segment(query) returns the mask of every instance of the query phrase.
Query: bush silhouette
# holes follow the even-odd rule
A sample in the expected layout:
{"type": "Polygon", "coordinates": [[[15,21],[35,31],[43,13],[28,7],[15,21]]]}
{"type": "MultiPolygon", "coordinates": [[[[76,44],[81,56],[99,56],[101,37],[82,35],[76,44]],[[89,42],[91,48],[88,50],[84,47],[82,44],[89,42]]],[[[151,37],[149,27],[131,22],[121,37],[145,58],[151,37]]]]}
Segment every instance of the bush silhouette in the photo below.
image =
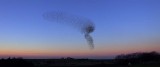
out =
{"type": "Polygon", "coordinates": [[[160,61],[160,54],[158,52],[152,51],[154,52],[141,52],[143,53],[140,52],[128,54],[124,55],[126,54],[123,54],[116,56],[115,60],[117,60],[115,61],[121,64],[135,63],[140,63],[154,61],[152,62],[160,61]]]}
{"type": "Polygon", "coordinates": [[[21,58],[12,58],[11,60],[10,56],[8,59],[1,59],[0,62],[0,67],[32,67],[34,65],[32,63],[28,62],[25,60],[21,58]]]}

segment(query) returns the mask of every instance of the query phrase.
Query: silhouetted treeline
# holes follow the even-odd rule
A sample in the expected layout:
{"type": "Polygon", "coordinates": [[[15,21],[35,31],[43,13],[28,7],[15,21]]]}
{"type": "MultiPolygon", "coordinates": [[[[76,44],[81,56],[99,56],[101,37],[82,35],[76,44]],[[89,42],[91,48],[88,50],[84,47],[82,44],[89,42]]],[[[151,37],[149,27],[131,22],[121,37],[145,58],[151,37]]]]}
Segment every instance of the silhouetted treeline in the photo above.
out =
{"type": "Polygon", "coordinates": [[[0,67],[32,67],[34,65],[32,63],[27,61],[22,58],[10,58],[10,57],[6,59],[1,59],[0,62],[0,67]]]}
{"type": "Polygon", "coordinates": [[[140,52],[128,54],[123,54],[116,56],[115,60],[117,63],[124,64],[130,64],[133,63],[131,64],[141,63],[152,62],[156,62],[160,61],[160,54],[157,52],[153,51],[151,52],[140,52]]]}
{"type": "Polygon", "coordinates": [[[56,67],[54,66],[62,67],[69,66],[67,67],[71,66],[73,67],[74,66],[81,66],[81,67],[85,66],[90,67],[95,66],[112,67],[127,67],[131,65],[146,65],[146,64],[151,66],[153,65],[157,65],[155,66],[160,67],[160,53],[154,51],[152,52],[140,52],[128,54],[122,54],[115,57],[117,58],[113,59],[89,59],[85,58],[81,59],[77,59],[69,57],[57,59],[31,59],[15,58],[10,58],[10,57],[6,59],[0,59],[0,67],[56,67]]]}

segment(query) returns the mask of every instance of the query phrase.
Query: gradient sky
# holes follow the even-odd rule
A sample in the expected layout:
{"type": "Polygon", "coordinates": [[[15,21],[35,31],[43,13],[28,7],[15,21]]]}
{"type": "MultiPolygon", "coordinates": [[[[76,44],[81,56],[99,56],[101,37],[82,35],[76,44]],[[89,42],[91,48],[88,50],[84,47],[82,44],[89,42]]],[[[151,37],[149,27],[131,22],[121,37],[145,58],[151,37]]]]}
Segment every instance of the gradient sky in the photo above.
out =
{"type": "Polygon", "coordinates": [[[113,58],[115,55],[136,52],[142,52],[155,51],[160,52],[160,0],[0,0],[0,58],[11,57],[37,58],[53,58],[68,57],[68,56],[76,58],[96,58],[100,59],[109,58],[113,58]],[[90,50],[88,45],[82,33],[70,26],[47,21],[43,19],[42,14],[46,12],[50,12],[52,11],[61,11],[80,16],[86,17],[94,22],[96,27],[95,31],[91,35],[93,36],[95,44],[95,49],[90,50]]]}

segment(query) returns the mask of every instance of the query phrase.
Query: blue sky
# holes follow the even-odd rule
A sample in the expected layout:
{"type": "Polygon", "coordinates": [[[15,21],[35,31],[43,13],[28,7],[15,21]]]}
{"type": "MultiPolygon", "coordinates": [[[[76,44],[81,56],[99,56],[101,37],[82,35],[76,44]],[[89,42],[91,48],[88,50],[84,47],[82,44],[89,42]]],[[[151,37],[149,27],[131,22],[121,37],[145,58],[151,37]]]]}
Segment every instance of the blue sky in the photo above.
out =
{"type": "Polygon", "coordinates": [[[139,51],[159,51],[160,45],[159,41],[160,39],[160,4],[160,0],[1,0],[0,3],[0,33],[0,51],[5,53],[0,55],[8,55],[7,52],[18,53],[17,55],[20,55],[26,52],[31,55],[36,53],[36,56],[41,55],[48,52],[48,55],[43,55],[46,56],[51,55],[55,53],[60,53],[60,56],[63,56],[63,52],[66,53],[64,56],[70,56],[74,55],[79,52],[79,54],[83,55],[84,57],[101,58],[101,56],[109,56],[123,53],[139,51]],[[90,50],[84,38],[83,34],[76,29],[67,25],[47,21],[41,16],[46,12],[50,12],[52,11],[61,11],[76,15],[85,17],[92,20],[95,24],[96,28],[94,32],[90,34],[93,36],[95,44],[95,50],[90,50]],[[33,53],[27,51],[32,51],[33,49],[33,53]],[[104,54],[98,54],[102,52],[104,54]],[[94,54],[96,56],[90,56],[94,54]]]}

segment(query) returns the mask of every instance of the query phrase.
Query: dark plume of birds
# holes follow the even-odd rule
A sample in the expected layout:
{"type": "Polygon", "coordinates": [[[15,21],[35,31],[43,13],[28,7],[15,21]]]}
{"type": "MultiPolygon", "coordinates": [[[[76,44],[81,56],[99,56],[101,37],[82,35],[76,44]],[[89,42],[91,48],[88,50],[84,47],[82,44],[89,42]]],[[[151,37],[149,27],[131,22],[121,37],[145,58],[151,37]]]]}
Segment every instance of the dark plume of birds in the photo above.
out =
{"type": "Polygon", "coordinates": [[[89,19],[83,17],[77,16],[63,12],[58,12],[52,11],[54,12],[48,12],[43,14],[43,18],[46,20],[53,22],[62,23],[68,25],[69,25],[76,28],[84,34],[85,38],[87,41],[91,49],[95,48],[94,47],[94,41],[91,35],[89,34],[91,33],[95,30],[95,26],[93,22],[89,19]]]}

